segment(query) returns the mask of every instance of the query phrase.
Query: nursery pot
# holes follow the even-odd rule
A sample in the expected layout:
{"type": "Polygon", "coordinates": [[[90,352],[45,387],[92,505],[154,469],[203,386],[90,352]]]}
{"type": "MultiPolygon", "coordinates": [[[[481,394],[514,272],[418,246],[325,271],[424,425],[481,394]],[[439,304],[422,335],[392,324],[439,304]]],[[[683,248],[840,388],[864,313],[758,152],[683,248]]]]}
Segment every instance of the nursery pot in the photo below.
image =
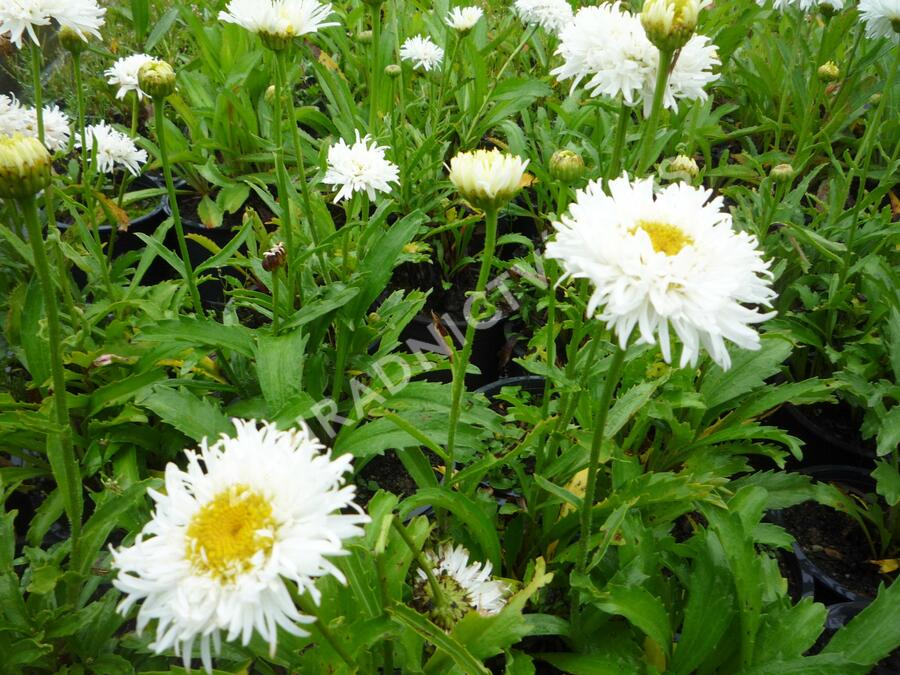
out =
{"type": "MultiPolygon", "coordinates": [[[[816,599],[828,605],[844,602],[856,602],[869,603],[874,596],[875,587],[870,595],[856,587],[860,581],[869,581],[877,588],[877,569],[863,558],[849,561],[836,547],[842,543],[851,547],[853,553],[860,548],[866,558],[869,554],[868,545],[859,529],[858,525],[847,516],[827,507],[808,502],[785,510],[772,513],[772,519],[797,537],[801,535],[793,544],[794,553],[802,570],[811,576],[816,582],[816,599]],[[821,540],[817,542],[807,541],[810,537],[822,533],[821,540]],[[833,522],[824,522],[823,517],[831,517],[833,522]],[[804,514],[798,509],[806,509],[804,514]]],[[[801,470],[818,482],[832,483],[843,491],[861,495],[874,492],[874,482],[866,471],[858,467],[843,465],[822,465],[801,470]]]]}
{"type": "Polygon", "coordinates": [[[848,403],[826,405],[822,404],[799,406],[787,404],[781,409],[778,421],[779,425],[784,427],[793,435],[805,441],[804,460],[800,466],[815,466],[830,463],[874,468],[873,462],[876,456],[874,445],[865,441],[860,437],[858,427],[851,420],[851,410],[848,403]]]}

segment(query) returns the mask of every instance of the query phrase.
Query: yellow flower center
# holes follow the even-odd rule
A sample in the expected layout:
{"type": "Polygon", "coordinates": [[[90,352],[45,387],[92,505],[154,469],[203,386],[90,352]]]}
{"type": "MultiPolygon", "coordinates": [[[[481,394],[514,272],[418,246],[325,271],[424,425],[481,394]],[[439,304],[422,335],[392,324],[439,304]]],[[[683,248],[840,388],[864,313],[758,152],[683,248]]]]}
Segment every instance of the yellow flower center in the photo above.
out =
{"type": "Polygon", "coordinates": [[[640,220],[636,226],[648,234],[655,252],[661,252],[669,256],[675,256],[684,246],[694,244],[693,238],[683,232],[679,227],[663,222],[640,220]]]}
{"type": "Polygon", "coordinates": [[[218,494],[195,514],[187,528],[187,555],[197,572],[212,576],[223,583],[229,582],[236,576],[248,570],[252,559],[259,552],[270,553],[273,543],[273,532],[275,525],[271,505],[267,499],[243,485],[235,485],[218,494]]]}

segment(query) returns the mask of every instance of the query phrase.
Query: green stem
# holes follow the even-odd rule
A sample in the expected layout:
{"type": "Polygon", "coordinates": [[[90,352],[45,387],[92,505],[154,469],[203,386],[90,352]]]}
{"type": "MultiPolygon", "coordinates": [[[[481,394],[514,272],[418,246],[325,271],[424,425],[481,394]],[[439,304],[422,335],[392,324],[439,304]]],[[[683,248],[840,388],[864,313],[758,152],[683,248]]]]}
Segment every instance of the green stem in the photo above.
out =
{"type": "Polygon", "coordinates": [[[316,618],[316,622],[313,624],[315,629],[321,634],[345,664],[349,667],[351,672],[358,672],[358,666],[355,661],[340,642],[326,625],[320,615],[318,606],[304,595],[298,594],[295,589],[291,589],[292,595],[302,611],[307,614],[316,618]]]}
{"type": "Polygon", "coordinates": [[[72,561],[77,560],[83,506],[81,490],[82,486],[72,439],[72,429],[67,407],[66,386],[62,356],[62,340],[57,301],[34,197],[29,197],[20,201],[34,258],[35,267],[42,291],[47,322],[47,338],[52,379],[55,419],[60,437],[61,456],[56,462],[48,447],[52,467],[60,492],[66,497],[67,505],[66,509],[71,528],[72,561]]]}
{"type": "Polygon", "coordinates": [[[38,45],[31,43],[31,61],[33,88],[33,100],[35,109],[37,124],[38,138],[43,145],[45,138],[45,133],[43,115],[41,72],[42,60],[42,52],[38,45]]]}
{"type": "Polygon", "coordinates": [[[132,91],[129,95],[130,95],[132,103],[131,110],[131,127],[130,125],[131,136],[134,137],[137,135],[137,129],[139,118],[139,104],[137,92],[132,91]]]}
{"type": "MultiPolygon", "coordinates": [[[[587,482],[582,507],[580,522],[579,552],[577,562],[577,571],[583,574],[588,564],[589,542],[592,527],[593,509],[600,452],[604,438],[604,432],[613,394],[621,376],[626,350],[617,347],[608,370],[599,401],[594,422],[593,435],[589,458],[587,482]]],[[[586,370],[591,367],[588,363],[586,370]]]]}
{"type": "Polygon", "coordinates": [[[626,134],[631,115],[631,108],[622,100],[614,139],[614,143],[608,171],[604,174],[607,180],[611,180],[617,177],[621,171],[621,159],[623,152],[626,134]]]}
{"type": "Polygon", "coordinates": [[[665,90],[674,53],[672,50],[665,50],[659,49],[659,63],[651,110],[646,127],[643,131],[643,141],[638,168],[638,174],[644,174],[654,160],[654,153],[655,139],[664,97],[665,90]]]}
{"type": "Polygon", "coordinates": [[[279,329],[280,306],[279,299],[279,270],[277,266],[271,271],[272,294],[272,331],[273,335],[278,335],[279,329]]]}
{"type": "MultiPolygon", "coordinates": [[[[295,289],[295,279],[298,269],[294,264],[295,252],[293,237],[293,223],[291,215],[291,201],[285,182],[286,172],[284,161],[282,138],[282,96],[287,94],[293,111],[291,94],[285,90],[285,78],[283,56],[280,51],[274,51],[275,61],[276,90],[273,102],[273,136],[276,178],[281,208],[281,226],[284,233],[287,263],[286,285],[290,308],[294,307],[295,289]]],[[[298,154],[297,163],[299,167],[303,167],[302,155],[298,154]]],[[[299,140],[295,146],[295,152],[299,147],[299,140]]],[[[305,187],[305,176],[302,182],[305,187]]]]}
{"type": "Polygon", "coordinates": [[[372,65],[369,87],[369,132],[377,137],[377,127],[380,95],[381,91],[380,80],[382,73],[380,62],[381,16],[381,3],[373,3],[371,7],[372,13],[372,45],[370,60],[372,65]]]}
{"type": "Polygon", "coordinates": [[[485,209],[485,224],[486,236],[480,271],[475,290],[471,311],[473,316],[467,317],[467,325],[463,347],[461,354],[457,354],[458,360],[453,364],[451,405],[448,430],[447,453],[448,460],[442,481],[447,484],[455,470],[455,444],[457,427],[461,413],[461,408],[466,372],[473,348],[475,328],[478,322],[476,309],[482,299],[493,262],[497,236],[497,223],[498,211],[496,206],[491,206],[485,209]]]}
{"type": "Polygon", "coordinates": [[[432,566],[427,558],[423,553],[416,545],[404,526],[396,518],[392,518],[392,525],[406,545],[412,554],[418,566],[425,574],[436,604],[440,607],[445,607],[447,604],[447,600],[434,574],[432,566]]]}
{"type": "Polygon", "coordinates": [[[159,97],[153,100],[155,126],[162,167],[180,252],[184,268],[184,272],[195,313],[199,316],[203,315],[202,307],[192,265],[190,260],[171,170],[168,157],[166,142],[166,134],[164,120],[164,112],[165,98],[159,97]]]}

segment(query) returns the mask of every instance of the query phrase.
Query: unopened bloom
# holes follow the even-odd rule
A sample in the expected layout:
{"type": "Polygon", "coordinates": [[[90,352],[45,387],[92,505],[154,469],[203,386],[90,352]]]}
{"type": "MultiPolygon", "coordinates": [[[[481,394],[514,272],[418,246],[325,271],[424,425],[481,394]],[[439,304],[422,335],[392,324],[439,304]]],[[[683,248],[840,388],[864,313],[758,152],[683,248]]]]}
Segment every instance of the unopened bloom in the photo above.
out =
{"type": "Polygon", "coordinates": [[[176,75],[173,67],[165,61],[153,59],[141,65],[138,71],[138,79],[139,89],[143,91],[153,99],[164,98],[175,92],[176,75]]]}
{"type": "Polygon", "coordinates": [[[368,135],[361,138],[357,129],[355,142],[349,146],[342,138],[328,149],[328,166],[323,183],[342,186],[335,197],[335,204],[357,192],[365,191],[369,198],[374,200],[377,192],[389,192],[391,188],[389,183],[398,183],[399,171],[397,166],[385,158],[386,147],[377,145],[368,135]]]}
{"type": "Polygon", "coordinates": [[[104,73],[107,78],[107,83],[118,88],[116,95],[116,99],[123,99],[130,91],[134,91],[140,101],[147,95],[139,86],[138,75],[141,67],[147,63],[154,61],[154,57],[142,53],[120,58],[104,73]]]}
{"type": "MultiPolygon", "coordinates": [[[[85,127],[86,142],[88,147],[84,150],[90,152],[96,145],[96,152],[95,159],[98,170],[104,173],[112,173],[117,165],[126,169],[135,176],[139,174],[141,164],[147,161],[148,156],[145,150],[137,148],[132,140],[125,134],[111,127],[104,122],[98,124],[85,127]]],[[[80,148],[80,140],[75,143],[80,148]]]]}
{"type": "Polygon", "coordinates": [[[447,25],[461,33],[467,32],[474,27],[483,15],[483,11],[480,7],[474,6],[469,6],[465,7],[457,7],[452,9],[447,16],[447,25]]]}
{"type": "Polygon", "coordinates": [[[17,134],[13,136],[0,136],[0,199],[21,199],[33,196],[49,184],[52,160],[46,148],[35,138],[17,134]]]}
{"type": "Polygon", "coordinates": [[[776,295],[770,286],[772,276],[753,236],[733,230],[730,214],[723,210],[722,197],[711,198],[711,191],[676,182],[655,193],[652,178],[632,181],[625,175],[610,182],[607,196],[598,180],[578,192],[568,214],[555,224],[556,238],[547,245],[546,256],[560,260],[566,276],[587,279],[595,286],[587,307],[587,314],[605,322],[616,334],[623,349],[637,327],[640,343],[659,344],[665,362],[672,362],[670,327],[682,345],[680,365],[696,365],[701,349],[705,349],[716,363],[726,370],[731,363],[725,340],[751,351],[760,348],[759,334],[750,326],[768,319],[775,313],[762,313],[750,306],[769,305],[776,295]]]}
{"type": "Polygon", "coordinates": [[[685,45],[695,31],[701,6],[699,0],[646,0],[643,6],[640,18],[648,39],[660,49],[670,51],[678,49],[685,45]]]}
{"type": "Polygon", "coordinates": [[[99,6],[96,0],[4,0],[0,5],[0,34],[9,33],[11,42],[21,49],[23,38],[26,32],[35,44],[40,44],[34,28],[49,25],[54,20],[62,27],[73,31],[82,39],[87,40],[87,33],[100,38],[99,28],[103,25],[106,9],[99,6]]]}
{"type": "Polygon", "coordinates": [[[448,631],[469,612],[475,611],[484,616],[491,616],[499,613],[505,607],[510,588],[505,582],[491,579],[492,566],[490,562],[481,563],[475,562],[470,563],[470,552],[461,545],[454,547],[445,544],[438,553],[426,551],[425,556],[432,565],[434,575],[447,604],[443,608],[436,603],[425,572],[420,569],[415,587],[415,603],[420,606],[435,624],[448,631]]]}
{"type": "Polygon", "coordinates": [[[503,153],[496,149],[488,150],[481,149],[469,152],[460,152],[450,160],[449,178],[464,199],[480,209],[496,208],[509,201],[521,187],[522,180],[528,161],[514,155],[503,153]]]}
{"type": "Polygon", "coordinates": [[[866,34],[870,39],[887,38],[895,43],[900,42],[900,0],[860,0],[858,8],[861,17],[866,27],[866,34]]]}
{"type": "Polygon", "coordinates": [[[696,161],[691,157],[681,154],[669,160],[666,164],[665,168],[667,175],[664,177],[682,180],[689,182],[699,174],[699,167],[696,161]]]}
{"type": "Polygon", "coordinates": [[[199,641],[202,663],[212,672],[212,651],[219,652],[223,633],[227,641],[240,639],[245,647],[256,632],[275,653],[279,628],[300,637],[308,634],[298,626],[315,620],[297,611],[288,587],[308,593],[317,605],[322,597],[314,581],[329,574],[343,583],[346,579],[328,558],[345,554],[343,540],[363,534],[359,526],[369,520],[353,502],[355,487],[344,485],[344,475],[352,468],[350,454],[333,459],[306,427],[284,432],[267,422],[259,429],[254,421],[233,420],[237,433],[209,445],[204,438],[198,451],[188,450],[186,471],[170,463],[165,471],[165,492],[148,491],[156,503],[154,515],[131,547],[112,550],[113,566],[119,573],[113,584],[126,595],[118,609],[124,615],[138,601],[143,601],[136,620],[139,634],[154,619],[158,621],[152,649],[158,654],[173,648],[189,667],[194,643],[199,641]]]}
{"type": "Polygon", "coordinates": [[[224,11],[220,11],[219,20],[238,25],[249,31],[260,35],[266,45],[274,49],[285,47],[293,38],[315,32],[322,28],[339,25],[327,20],[332,13],[332,5],[328,3],[321,3],[316,0],[231,0],[224,11]]]}
{"type": "Polygon", "coordinates": [[[558,34],[562,28],[573,20],[573,10],[567,0],[516,0],[513,6],[515,12],[526,25],[536,25],[553,34],[558,34]]]}
{"type": "Polygon", "coordinates": [[[580,154],[574,151],[567,149],[556,150],[551,157],[549,164],[550,176],[565,183],[571,183],[578,180],[583,175],[585,167],[584,161],[580,154]]]}
{"type": "Polygon", "coordinates": [[[433,42],[430,38],[418,35],[406,40],[401,47],[399,52],[401,60],[411,61],[416,69],[420,68],[426,71],[439,68],[444,55],[444,50],[433,42]]]}

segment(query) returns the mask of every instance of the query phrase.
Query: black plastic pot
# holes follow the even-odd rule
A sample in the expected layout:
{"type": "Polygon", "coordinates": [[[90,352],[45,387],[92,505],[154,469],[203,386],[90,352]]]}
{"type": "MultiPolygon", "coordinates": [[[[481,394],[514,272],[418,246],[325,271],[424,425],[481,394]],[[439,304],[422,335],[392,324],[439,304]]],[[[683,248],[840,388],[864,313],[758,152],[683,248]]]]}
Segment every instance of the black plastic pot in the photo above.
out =
{"type": "Polygon", "coordinates": [[[524,391],[532,393],[543,393],[545,385],[545,378],[537,375],[523,375],[500,379],[483,386],[476,390],[476,393],[484,394],[488,399],[493,400],[496,395],[499,394],[504,387],[521,387],[524,391]]]}
{"type": "Polygon", "coordinates": [[[874,445],[863,441],[859,436],[858,430],[852,425],[840,425],[846,428],[846,433],[837,433],[835,423],[826,424],[826,420],[844,419],[850,416],[849,404],[844,404],[798,406],[785,404],[774,419],[777,424],[805,442],[804,459],[799,466],[817,466],[825,464],[853,465],[874,468],[874,460],[876,456],[874,445]]]}
{"type": "MultiPolygon", "coordinates": [[[[816,587],[815,598],[829,606],[835,604],[848,602],[868,604],[872,599],[852,590],[824,569],[811,558],[808,551],[795,541],[793,545],[793,550],[801,569],[814,579],[816,587]]],[[[801,472],[811,476],[815,481],[836,484],[846,491],[855,492],[861,495],[874,491],[874,482],[866,470],[851,465],[822,465],[820,466],[804,468],[801,472]]],[[[785,522],[784,514],[780,512],[773,512],[769,515],[773,521],[783,526],[785,522]]]]}

